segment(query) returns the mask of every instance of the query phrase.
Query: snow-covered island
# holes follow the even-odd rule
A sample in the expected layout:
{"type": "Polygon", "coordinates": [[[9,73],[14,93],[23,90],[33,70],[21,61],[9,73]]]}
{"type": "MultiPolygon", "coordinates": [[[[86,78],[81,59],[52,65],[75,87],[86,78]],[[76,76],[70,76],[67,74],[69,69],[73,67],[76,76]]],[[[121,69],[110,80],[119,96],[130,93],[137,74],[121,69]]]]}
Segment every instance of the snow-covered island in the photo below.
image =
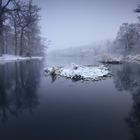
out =
{"type": "Polygon", "coordinates": [[[71,80],[76,81],[82,80],[87,81],[91,80],[92,81],[97,81],[103,79],[105,77],[106,77],[110,76],[110,72],[109,72],[108,68],[102,65],[98,66],[84,66],[73,64],[70,65],[62,67],[51,67],[45,68],[45,72],[50,75],[55,76],[59,76],[71,79],[71,80]]]}
{"type": "Polygon", "coordinates": [[[99,61],[106,64],[121,64],[127,62],[140,62],[140,54],[134,55],[129,55],[125,56],[121,55],[116,56],[118,55],[112,55],[109,54],[101,56],[101,59],[99,61]]]}
{"type": "Polygon", "coordinates": [[[24,57],[12,55],[5,55],[7,54],[0,56],[0,63],[10,62],[15,61],[21,61],[26,60],[37,59],[41,60],[44,58],[42,57],[35,57],[37,56],[29,57],[24,57]]]}
{"type": "Polygon", "coordinates": [[[115,56],[108,54],[107,55],[103,55],[99,61],[106,64],[122,64],[124,61],[123,56],[119,55],[121,56],[115,56]]]}

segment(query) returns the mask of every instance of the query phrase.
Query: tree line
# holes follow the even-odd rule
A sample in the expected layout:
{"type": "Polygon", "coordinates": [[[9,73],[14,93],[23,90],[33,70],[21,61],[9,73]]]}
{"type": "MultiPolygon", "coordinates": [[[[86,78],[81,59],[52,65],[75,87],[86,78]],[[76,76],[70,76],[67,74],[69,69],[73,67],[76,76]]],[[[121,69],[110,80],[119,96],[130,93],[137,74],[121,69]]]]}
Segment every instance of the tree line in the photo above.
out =
{"type": "Polygon", "coordinates": [[[129,24],[130,23],[123,23],[120,27],[116,38],[113,44],[113,48],[115,48],[112,50],[116,52],[114,53],[120,53],[124,55],[125,56],[129,55],[130,54],[139,54],[140,52],[140,44],[139,46],[140,42],[140,15],[139,17],[140,9],[140,1],[138,1],[138,4],[135,10],[134,11],[137,15],[138,13],[138,21],[137,23],[133,23],[129,24]]]}
{"type": "Polygon", "coordinates": [[[0,0],[0,55],[7,54],[12,54],[16,55],[25,56],[42,55],[44,46],[43,47],[41,36],[40,38],[40,34],[39,23],[40,17],[39,13],[41,9],[37,6],[38,5],[33,4],[32,0],[29,0],[25,2],[20,0],[0,0]]]}

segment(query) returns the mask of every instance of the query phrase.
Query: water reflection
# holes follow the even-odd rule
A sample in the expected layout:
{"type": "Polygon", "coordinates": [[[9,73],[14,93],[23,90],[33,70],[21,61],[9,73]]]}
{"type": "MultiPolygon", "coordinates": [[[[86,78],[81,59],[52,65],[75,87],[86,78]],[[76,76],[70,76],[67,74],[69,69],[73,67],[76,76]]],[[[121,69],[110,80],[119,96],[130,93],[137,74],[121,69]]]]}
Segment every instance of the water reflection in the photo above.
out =
{"type": "Polygon", "coordinates": [[[10,63],[2,65],[0,65],[0,118],[2,122],[3,122],[7,121],[9,116],[12,115],[16,116],[16,117],[25,110],[32,112],[32,110],[36,108],[38,106],[39,102],[37,92],[37,85],[39,85],[40,77],[40,62],[34,62],[26,61],[24,62],[20,62],[10,63]]]}
{"type": "Polygon", "coordinates": [[[135,140],[139,140],[140,138],[140,64],[132,63],[128,63],[126,64],[121,65],[118,67],[112,67],[112,71],[114,75],[114,81],[116,88],[120,91],[124,91],[122,90],[128,91],[132,94],[133,102],[132,110],[131,111],[129,115],[126,119],[126,121],[129,127],[130,127],[130,131],[132,134],[132,139],[135,140]]]}
{"type": "Polygon", "coordinates": [[[39,139],[40,137],[44,137],[47,139],[58,139],[59,136],[62,139],[67,139],[68,136],[70,140],[71,139],[101,139],[99,138],[111,140],[114,138],[122,140],[128,140],[130,132],[134,138],[131,139],[136,140],[140,138],[140,127],[140,79],[140,65],[134,64],[126,64],[112,67],[113,77],[116,88],[114,88],[113,84],[111,79],[106,80],[95,83],[89,82],[88,84],[74,83],[69,80],[62,78],[56,77],[56,75],[52,75],[50,82],[50,77],[45,77],[40,75],[40,70],[43,70],[41,62],[31,61],[27,62],[23,62],[4,64],[6,65],[0,65],[0,118],[2,122],[9,120],[5,125],[1,125],[0,133],[2,138],[9,139],[10,135],[14,139],[20,139],[21,134],[27,140],[30,135],[30,139],[39,139]],[[130,113],[129,113],[131,105],[131,98],[128,97],[129,94],[122,95],[122,93],[117,91],[124,91],[128,91],[132,94],[133,100],[133,107],[130,113]],[[25,110],[31,112],[36,108],[34,116],[26,114],[25,110]],[[13,120],[12,116],[19,117],[17,116],[22,115],[21,120],[17,119],[13,120]],[[127,127],[129,127],[131,131],[129,132],[127,127]],[[20,130],[20,136],[17,135],[20,130]],[[3,127],[7,125],[7,128],[3,127]],[[38,104],[40,106],[37,108],[38,104]],[[55,82],[54,84],[50,83],[55,82]],[[56,78],[57,80],[55,83],[56,78]]]}

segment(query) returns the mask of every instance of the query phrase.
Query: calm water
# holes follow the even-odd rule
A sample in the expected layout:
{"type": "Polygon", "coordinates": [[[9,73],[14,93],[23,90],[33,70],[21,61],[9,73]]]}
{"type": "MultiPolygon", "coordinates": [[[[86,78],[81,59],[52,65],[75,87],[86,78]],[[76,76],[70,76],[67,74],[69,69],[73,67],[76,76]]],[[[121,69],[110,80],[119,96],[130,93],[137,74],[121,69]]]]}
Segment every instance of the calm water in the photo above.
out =
{"type": "MultiPolygon", "coordinates": [[[[44,76],[43,69],[46,65],[64,65],[67,61],[66,57],[63,61],[53,61],[48,60],[47,62],[35,61],[30,61],[9,63],[0,65],[0,140],[139,140],[140,138],[140,64],[126,64],[115,66],[111,66],[110,68],[114,76],[105,80],[97,82],[88,82],[84,83],[80,82],[74,82],[61,78],[46,76],[44,76]]],[[[80,64],[88,64],[93,62],[79,61],[80,64]]]]}

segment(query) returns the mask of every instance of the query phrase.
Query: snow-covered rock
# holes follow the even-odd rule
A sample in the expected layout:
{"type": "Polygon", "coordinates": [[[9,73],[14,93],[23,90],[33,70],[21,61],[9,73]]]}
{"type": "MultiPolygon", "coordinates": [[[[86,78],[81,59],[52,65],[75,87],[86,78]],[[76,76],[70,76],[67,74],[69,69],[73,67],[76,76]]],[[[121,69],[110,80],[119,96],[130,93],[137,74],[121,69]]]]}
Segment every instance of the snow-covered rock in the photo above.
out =
{"type": "Polygon", "coordinates": [[[64,77],[69,78],[76,81],[81,80],[99,80],[103,78],[104,77],[109,76],[109,71],[106,67],[102,65],[98,66],[82,66],[74,64],[71,64],[71,65],[63,67],[55,67],[45,68],[45,72],[50,75],[55,75],[64,77]]]}
{"type": "Polygon", "coordinates": [[[40,57],[24,57],[12,55],[3,55],[1,56],[0,57],[0,63],[2,63],[14,61],[28,60],[33,59],[39,59],[40,60],[44,58],[40,57]]]}

